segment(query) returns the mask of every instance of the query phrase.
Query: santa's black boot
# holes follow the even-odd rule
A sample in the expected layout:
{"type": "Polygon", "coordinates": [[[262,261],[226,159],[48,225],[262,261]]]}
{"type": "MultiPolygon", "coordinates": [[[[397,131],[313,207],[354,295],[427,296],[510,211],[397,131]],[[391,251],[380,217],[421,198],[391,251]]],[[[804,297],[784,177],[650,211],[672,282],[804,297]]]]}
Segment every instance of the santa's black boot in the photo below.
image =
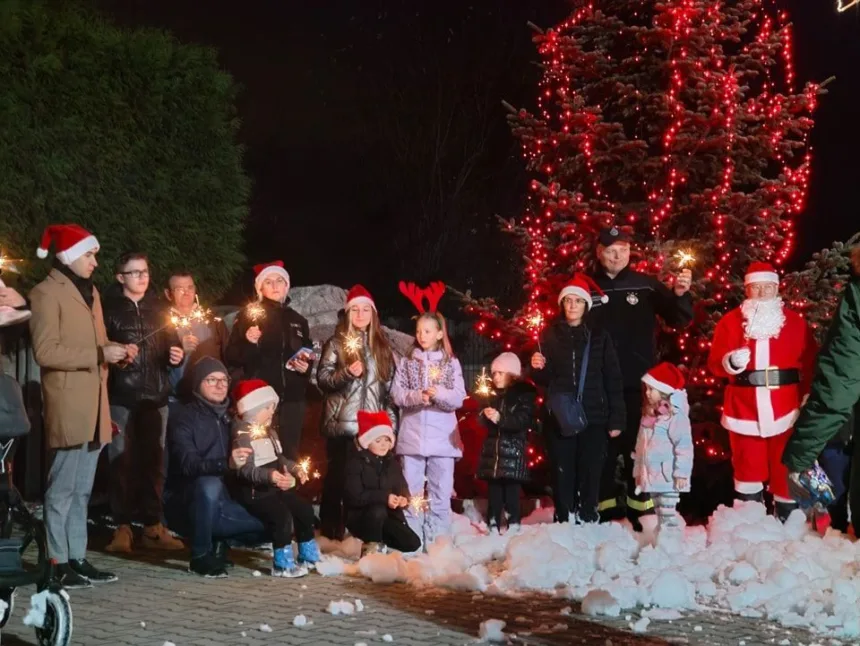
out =
{"type": "Polygon", "coordinates": [[[774,502],[774,515],[783,523],[785,523],[792,512],[799,508],[797,503],[793,502],[779,501],[778,500],[774,502]]]}
{"type": "Polygon", "coordinates": [[[735,491],[734,499],[740,501],[745,501],[756,502],[764,504],[764,494],[763,490],[753,493],[743,493],[735,491]]]}

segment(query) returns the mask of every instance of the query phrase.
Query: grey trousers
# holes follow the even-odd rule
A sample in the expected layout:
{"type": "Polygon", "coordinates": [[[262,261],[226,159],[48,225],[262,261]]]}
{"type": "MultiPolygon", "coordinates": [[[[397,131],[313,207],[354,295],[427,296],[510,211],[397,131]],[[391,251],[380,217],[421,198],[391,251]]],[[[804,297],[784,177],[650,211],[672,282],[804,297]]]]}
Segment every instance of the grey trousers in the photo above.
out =
{"type": "Polygon", "coordinates": [[[99,456],[102,446],[94,442],[70,448],[54,449],[49,452],[50,464],[45,495],[44,518],[47,533],[49,557],[57,563],[67,563],[70,559],[77,560],[85,558],[87,546],[87,511],[99,456]]]}
{"type": "Polygon", "coordinates": [[[652,495],[658,519],[658,526],[675,527],[679,526],[679,517],[676,508],[680,500],[680,493],[676,492],[666,492],[668,493],[652,494],[652,495]]]}

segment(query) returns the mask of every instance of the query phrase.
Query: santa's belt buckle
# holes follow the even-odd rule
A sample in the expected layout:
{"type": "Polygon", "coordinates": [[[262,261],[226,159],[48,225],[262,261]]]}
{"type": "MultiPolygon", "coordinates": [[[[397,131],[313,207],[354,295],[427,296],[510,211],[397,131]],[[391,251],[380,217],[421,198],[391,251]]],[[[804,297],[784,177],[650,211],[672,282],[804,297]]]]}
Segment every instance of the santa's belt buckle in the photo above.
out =
{"type": "Polygon", "coordinates": [[[765,388],[769,390],[774,390],[780,388],[779,367],[771,366],[764,369],[765,384],[765,388]],[[776,374],[774,378],[775,383],[771,383],[771,379],[770,375],[772,371],[776,374]]]}

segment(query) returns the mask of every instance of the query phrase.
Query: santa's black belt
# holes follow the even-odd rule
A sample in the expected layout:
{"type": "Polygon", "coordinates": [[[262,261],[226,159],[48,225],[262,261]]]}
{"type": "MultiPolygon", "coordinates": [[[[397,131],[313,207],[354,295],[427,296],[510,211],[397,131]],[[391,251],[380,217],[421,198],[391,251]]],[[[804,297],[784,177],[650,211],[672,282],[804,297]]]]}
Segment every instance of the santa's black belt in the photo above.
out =
{"type": "Polygon", "coordinates": [[[763,370],[756,370],[746,371],[734,376],[732,383],[737,386],[766,387],[771,389],[793,384],[798,384],[800,381],[800,374],[798,369],[788,369],[768,368],[763,370]]]}

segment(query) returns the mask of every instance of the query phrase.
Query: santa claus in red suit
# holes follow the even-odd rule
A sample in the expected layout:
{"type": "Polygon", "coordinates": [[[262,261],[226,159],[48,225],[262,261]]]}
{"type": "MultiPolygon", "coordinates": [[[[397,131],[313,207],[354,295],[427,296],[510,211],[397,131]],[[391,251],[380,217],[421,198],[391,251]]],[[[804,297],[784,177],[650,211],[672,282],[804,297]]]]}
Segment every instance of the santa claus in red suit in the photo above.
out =
{"type": "Polygon", "coordinates": [[[763,489],[766,481],[774,498],[776,515],[784,520],[796,506],[789,495],[786,468],[780,460],[811,381],[817,347],[810,328],[801,315],[785,307],[779,295],[779,277],[770,263],[752,263],[745,276],[746,299],[741,306],[724,315],[716,327],[709,357],[709,367],[713,374],[729,380],[725,390],[722,423],[729,432],[737,500],[763,501],[763,489]]]}

